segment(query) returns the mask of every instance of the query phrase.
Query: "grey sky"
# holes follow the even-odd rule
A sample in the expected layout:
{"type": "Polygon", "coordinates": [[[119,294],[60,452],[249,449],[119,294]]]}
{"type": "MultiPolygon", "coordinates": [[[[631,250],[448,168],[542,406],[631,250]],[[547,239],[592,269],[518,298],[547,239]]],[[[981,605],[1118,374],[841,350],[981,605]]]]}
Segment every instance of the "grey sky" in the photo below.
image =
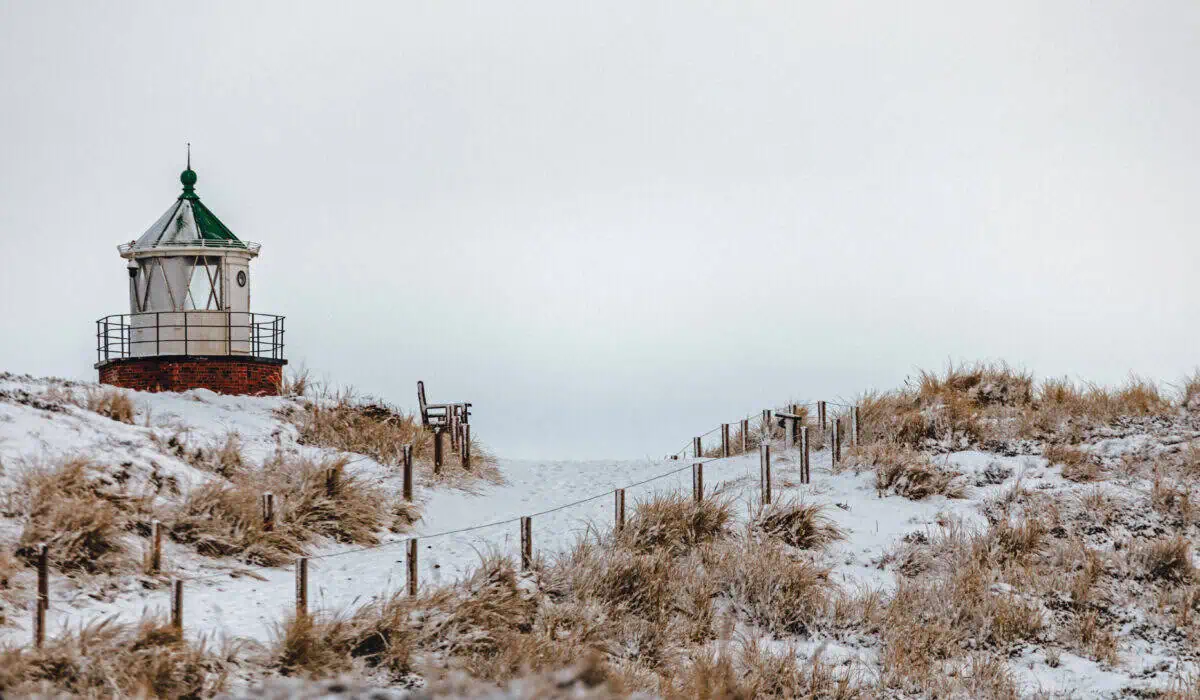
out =
{"type": "Polygon", "coordinates": [[[274,3],[17,3],[0,0],[0,297],[0,369],[94,379],[94,320],[128,310],[125,271],[114,247],[142,232],[177,197],[186,141],[191,141],[200,197],[242,238],[264,243],[254,279],[254,309],[288,316],[289,357],[325,378],[411,407],[416,379],[425,378],[433,400],[474,400],[478,436],[507,456],[659,456],[715,424],[787,399],[843,396],[896,385],[916,367],[942,367],[948,359],[1001,358],[1046,374],[1119,382],[1131,371],[1171,381],[1196,367],[1200,184],[1200,5],[1194,2],[916,3],[274,3]]]}

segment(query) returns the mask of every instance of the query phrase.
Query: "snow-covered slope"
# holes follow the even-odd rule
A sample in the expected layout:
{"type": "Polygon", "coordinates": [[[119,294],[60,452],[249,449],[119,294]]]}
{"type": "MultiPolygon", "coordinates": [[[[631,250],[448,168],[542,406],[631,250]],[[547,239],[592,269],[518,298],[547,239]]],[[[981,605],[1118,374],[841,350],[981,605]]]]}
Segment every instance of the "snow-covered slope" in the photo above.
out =
{"type": "MultiPolygon", "coordinates": [[[[423,516],[408,534],[388,534],[380,545],[368,548],[326,543],[314,550],[310,571],[310,609],[340,611],[404,587],[406,539],[418,537],[421,585],[447,583],[461,578],[490,550],[517,557],[520,517],[532,515],[535,550],[546,557],[565,551],[591,528],[608,529],[614,518],[613,488],[627,487],[628,506],[657,492],[692,488],[691,460],[591,461],[497,460],[506,483],[480,485],[471,490],[419,487],[423,516]]],[[[970,530],[988,527],[987,511],[1019,489],[1056,494],[1069,518],[1087,489],[1104,489],[1126,507],[1108,530],[1093,536],[1110,544],[1155,524],[1145,504],[1152,486],[1143,479],[1113,480],[1086,486],[1068,481],[1039,454],[1005,455],[974,451],[949,451],[934,458],[946,470],[957,471],[967,497],[912,500],[877,490],[873,472],[832,471],[827,449],[812,454],[812,484],[800,484],[796,450],[778,450],[773,459],[774,499],[825,504],[825,512],[846,534],[824,553],[835,581],[846,590],[893,590],[899,577],[897,552],[904,542],[932,540],[948,523],[970,530]]],[[[280,448],[323,452],[322,448],[297,445],[295,428],[277,415],[289,399],[218,396],[208,391],[135,395],[137,425],[119,423],[72,404],[67,398],[85,396],[90,386],[6,375],[0,378],[0,488],[13,488],[18,473],[61,455],[80,454],[133,475],[132,482],[172,479],[181,492],[214,477],[164,448],[174,437],[193,445],[218,446],[231,431],[239,434],[248,459],[261,461],[280,448]]],[[[259,568],[203,557],[179,544],[165,550],[170,576],[186,579],[185,628],[193,636],[237,636],[266,641],[294,603],[293,567],[259,568]]],[[[1082,696],[1114,695],[1125,689],[1162,687],[1195,668],[1195,654],[1163,634],[1147,633],[1142,609],[1114,610],[1120,631],[1121,662],[1112,666],[1064,652],[1051,662],[1045,650],[1032,643],[1008,661],[1025,692],[1075,693],[1082,696]]],[[[52,585],[51,625],[75,624],[102,615],[138,616],[145,610],[168,609],[166,578],[132,575],[111,580],[76,583],[57,576],[52,585]]],[[[1147,422],[1100,436],[1085,448],[1111,462],[1127,456],[1178,452],[1200,433],[1186,424],[1147,422]]],[[[759,457],[754,454],[706,461],[703,474],[707,488],[735,500],[746,518],[759,498],[759,457]]],[[[786,641],[805,654],[819,649],[825,658],[876,667],[876,647],[866,635],[817,636],[786,641]]],[[[393,491],[401,486],[394,470],[358,455],[351,466],[359,474],[393,491]]],[[[0,628],[0,639],[19,643],[29,639],[28,616],[22,613],[0,628]]],[[[0,537],[7,548],[20,533],[21,524],[9,518],[0,521],[0,537]]]]}

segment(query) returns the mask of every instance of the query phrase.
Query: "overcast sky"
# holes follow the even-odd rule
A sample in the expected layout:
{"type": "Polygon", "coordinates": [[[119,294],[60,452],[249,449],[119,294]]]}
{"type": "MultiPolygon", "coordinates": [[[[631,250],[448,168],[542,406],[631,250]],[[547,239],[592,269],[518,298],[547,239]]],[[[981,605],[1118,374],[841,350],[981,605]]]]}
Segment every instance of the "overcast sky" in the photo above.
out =
{"type": "Polygon", "coordinates": [[[1134,372],[1171,382],[1200,365],[1197,262],[1200,213],[1200,2],[863,3],[649,2],[123,3],[0,2],[0,370],[95,379],[94,320],[128,310],[126,267],[114,247],[144,231],[178,195],[185,142],[191,141],[200,197],[239,237],[264,244],[254,268],[254,310],[287,315],[289,359],[328,381],[412,407],[416,380],[425,379],[432,400],[472,400],[477,436],[507,457],[661,456],[716,424],[785,400],[843,396],[896,385],[916,368],[939,368],[949,360],[1003,359],[1038,373],[1115,382],[1134,372]]]}

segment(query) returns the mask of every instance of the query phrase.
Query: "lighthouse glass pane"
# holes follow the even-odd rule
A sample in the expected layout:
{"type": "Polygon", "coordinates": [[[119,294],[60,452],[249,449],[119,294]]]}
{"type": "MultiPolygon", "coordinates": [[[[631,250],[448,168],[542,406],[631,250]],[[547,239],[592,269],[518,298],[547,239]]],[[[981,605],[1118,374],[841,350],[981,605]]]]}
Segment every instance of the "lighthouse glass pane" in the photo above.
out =
{"type": "Polygon", "coordinates": [[[219,257],[198,257],[194,259],[189,287],[188,304],[187,309],[210,310],[221,310],[220,275],[219,257]]]}

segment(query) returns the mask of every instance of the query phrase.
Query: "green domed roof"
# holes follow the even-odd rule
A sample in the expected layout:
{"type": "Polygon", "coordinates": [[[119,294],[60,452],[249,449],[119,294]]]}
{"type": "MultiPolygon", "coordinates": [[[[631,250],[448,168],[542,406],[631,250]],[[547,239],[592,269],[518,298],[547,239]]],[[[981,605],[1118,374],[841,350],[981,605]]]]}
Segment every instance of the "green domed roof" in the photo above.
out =
{"type": "Polygon", "coordinates": [[[191,169],[189,156],[189,166],[179,176],[184,189],[175,203],[148,229],[134,242],[137,248],[155,247],[169,245],[194,245],[203,241],[221,241],[232,247],[244,245],[200,200],[194,189],[198,178],[196,172],[191,169]]]}

